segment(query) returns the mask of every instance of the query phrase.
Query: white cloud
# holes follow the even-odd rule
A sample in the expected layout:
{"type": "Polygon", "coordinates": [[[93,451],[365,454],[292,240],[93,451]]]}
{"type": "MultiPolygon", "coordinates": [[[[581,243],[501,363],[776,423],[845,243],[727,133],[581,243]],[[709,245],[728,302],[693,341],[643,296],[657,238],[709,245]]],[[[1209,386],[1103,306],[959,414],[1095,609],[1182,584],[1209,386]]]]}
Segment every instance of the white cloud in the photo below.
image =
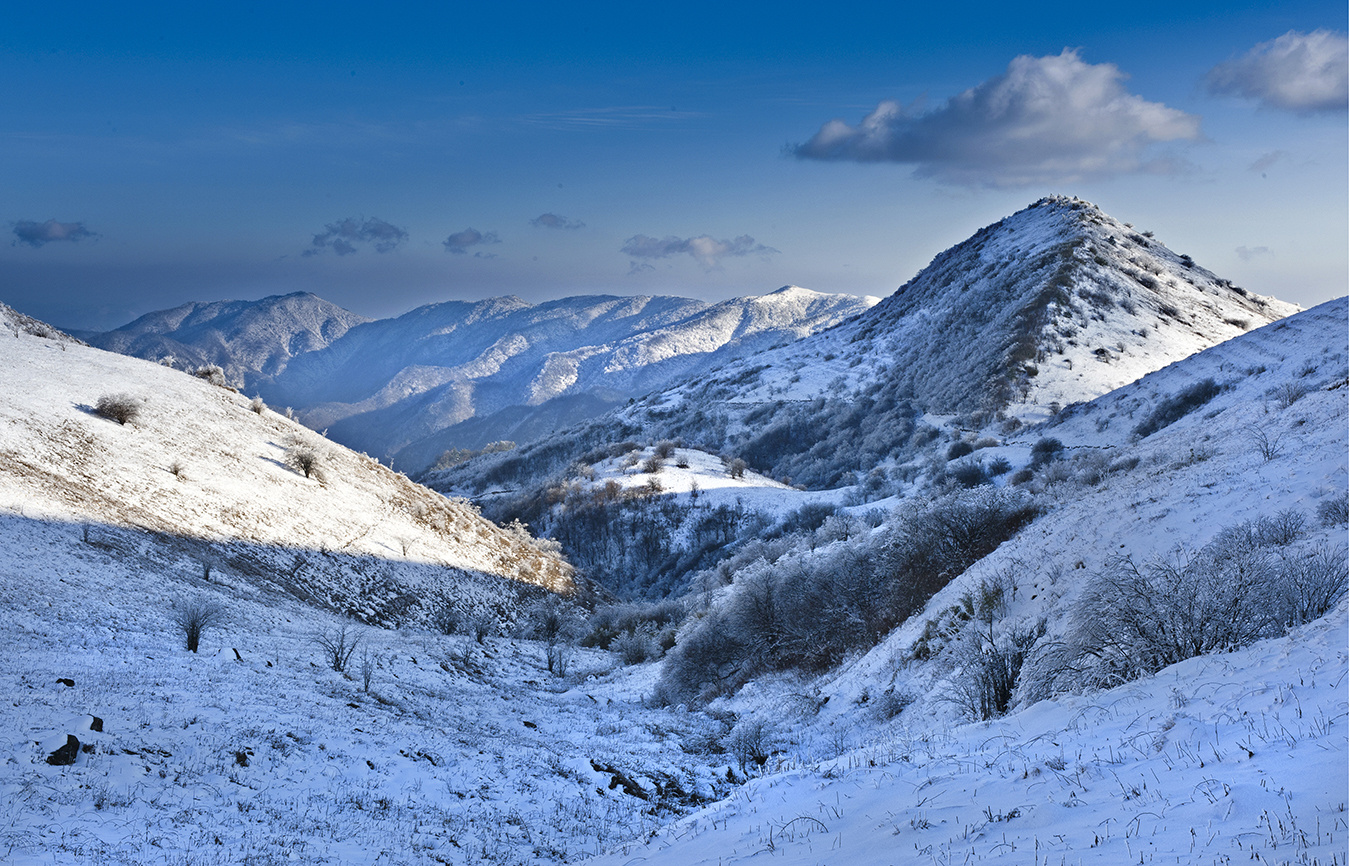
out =
{"type": "Polygon", "coordinates": [[[1303,114],[1346,111],[1350,92],[1347,35],[1324,30],[1305,34],[1292,31],[1271,41],[1260,43],[1241,57],[1216,65],[1205,78],[1210,93],[1232,95],[1256,100],[1265,106],[1303,114]]]}
{"type": "Polygon", "coordinates": [[[74,243],[87,238],[96,237],[95,233],[91,231],[81,222],[62,223],[52,218],[44,222],[28,221],[20,221],[13,224],[13,232],[16,238],[15,244],[21,243],[37,248],[52,242],[70,242],[74,243]]]}
{"type": "Polygon", "coordinates": [[[1177,162],[1145,155],[1152,144],[1200,138],[1199,118],[1126,92],[1121,82],[1127,77],[1114,65],[1083,63],[1076,50],[1065,49],[1060,55],[1043,57],[1019,56],[1010,63],[1006,72],[959,94],[931,112],[918,113],[887,100],[854,127],[838,119],[825,124],[808,142],[789,149],[798,158],[914,164],[917,174],[956,184],[1019,186],[1136,172],[1168,172],[1177,170],[1177,162]]]}
{"type": "Polygon", "coordinates": [[[1269,247],[1265,246],[1250,247],[1244,246],[1240,246],[1235,249],[1236,254],[1244,261],[1250,261],[1253,259],[1273,255],[1269,247]]]}
{"type": "MultiPolygon", "coordinates": [[[[666,258],[683,254],[690,255],[704,267],[710,269],[718,267],[722,258],[776,254],[779,250],[757,243],[753,237],[746,235],[739,236],[731,240],[719,240],[707,235],[685,238],[670,236],[660,239],[637,234],[627,240],[620,251],[634,258],[643,259],[666,258]]],[[[635,263],[630,273],[640,270],[635,263]]]]}

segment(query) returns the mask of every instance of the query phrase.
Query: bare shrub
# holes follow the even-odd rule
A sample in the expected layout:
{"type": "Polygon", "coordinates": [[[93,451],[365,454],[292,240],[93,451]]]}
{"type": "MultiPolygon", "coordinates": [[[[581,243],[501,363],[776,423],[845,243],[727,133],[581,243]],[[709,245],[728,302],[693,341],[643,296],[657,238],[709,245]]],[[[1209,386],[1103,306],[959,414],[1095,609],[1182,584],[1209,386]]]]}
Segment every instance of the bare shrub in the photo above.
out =
{"type": "Polygon", "coordinates": [[[429,619],[430,624],[443,635],[453,635],[459,632],[465,621],[464,615],[455,605],[448,603],[443,605],[434,612],[429,619]]]}
{"type": "Polygon", "coordinates": [[[767,722],[757,719],[744,719],[734,727],[725,742],[725,749],[736,758],[743,773],[748,771],[753,767],[762,768],[774,750],[774,736],[772,728],[767,722]]]}
{"type": "Polygon", "coordinates": [[[468,633],[480,644],[484,643],[487,637],[497,635],[499,631],[499,625],[495,616],[490,611],[482,610],[472,615],[467,622],[468,633]]]}
{"type": "Polygon", "coordinates": [[[1202,654],[1234,650],[1273,633],[1281,606],[1270,555],[1254,545],[1212,545],[1198,552],[1179,551],[1172,557],[1155,559],[1141,566],[1128,556],[1116,557],[1088,585],[1073,610],[1069,665],[1083,686],[1108,687],[1155,672],[1166,666],[1202,654]]]}
{"type": "Polygon", "coordinates": [[[1347,585],[1350,581],[1344,556],[1328,547],[1319,547],[1310,554],[1285,561],[1280,570],[1280,586],[1284,597],[1286,626],[1296,626],[1314,620],[1331,610],[1347,591],[1347,585]]]}
{"type": "Polygon", "coordinates": [[[611,642],[610,647],[624,665],[632,665],[639,664],[660,656],[660,651],[651,633],[646,631],[635,631],[622,633],[611,642]]]}
{"type": "Polygon", "coordinates": [[[1273,437],[1267,434],[1265,430],[1256,424],[1245,427],[1247,437],[1253,448],[1266,463],[1278,458],[1282,452],[1281,436],[1277,434],[1273,437]]]}
{"type": "Polygon", "coordinates": [[[1170,425],[1211,400],[1224,390],[1211,378],[1207,378],[1191,385],[1171,396],[1160,401],[1148,417],[1135,427],[1133,432],[1140,437],[1146,437],[1170,425]]]}
{"type": "Polygon", "coordinates": [[[346,622],[335,628],[316,633],[309,641],[319,648],[325,661],[333,671],[340,673],[345,672],[362,639],[361,633],[354,627],[346,622]]]}
{"type": "Polygon", "coordinates": [[[1338,525],[1344,525],[1350,522],[1350,498],[1343,494],[1338,497],[1334,497],[1318,504],[1317,511],[1318,519],[1322,526],[1327,527],[1338,525]]]}
{"type": "Polygon", "coordinates": [[[669,459],[674,453],[677,446],[675,442],[670,440],[663,440],[656,443],[654,447],[655,455],[661,459],[669,459]]]}
{"type": "Polygon", "coordinates": [[[1015,628],[1002,635],[996,635],[992,620],[985,629],[974,629],[968,633],[958,656],[961,667],[955,672],[942,696],[943,700],[956,706],[963,714],[975,720],[988,720],[1006,714],[1010,708],[1023,666],[1037,642],[1046,632],[1044,620],[1032,626],[1015,628]]]}
{"type": "Polygon", "coordinates": [[[94,407],[95,414],[122,425],[135,421],[139,417],[140,409],[140,401],[130,395],[122,394],[102,396],[98,399],[94,407]]]}
{"type": "Polygon", "coordinates": [[[729,477],[736,479],[743,478],[747,467],[746,461],[739,457],[731,460],[727,465],[728,473],[729,477]]]}
{"type": "Polygon", "coordinates": [[[1274,398],[1277,405],[1282,409],[1287,409],[1309,392],[1303,384],[1295,382],[1289,382],[1277,387],[1274,391],[1274,398]]]}
{"type": "Polygon", "coordinates": [[[250,410],[258,415],[262,415],[266,409],[266,404],[260,396],[254,396],[250,403],[250,410]]]}
{"type": "Polygon", "coordinates": [[[218,626],[223,623],[226,617],[226,610],[216,602],[203,598],[198,598],[188,601],[181,601],[176,605],[172,615],[173,624],[184,634],[186,649],[194,653],[198,652],[201,637],[206,630],[218,626]]]}
{"type": "Polygon", "coordinates": [[[309,478],[322,481],[323,475],[321,464],[321,458],[317,449],[302,443],[296,443],[289,446],[286,450],[284,459],[287,466],[309,478]]]}
{"type": "Polygon", "coordinates": [[[217,364],[199,366],[193,370],[192,375],[218,387],[228,387],[225,375],[223,369],[217,364]]]}

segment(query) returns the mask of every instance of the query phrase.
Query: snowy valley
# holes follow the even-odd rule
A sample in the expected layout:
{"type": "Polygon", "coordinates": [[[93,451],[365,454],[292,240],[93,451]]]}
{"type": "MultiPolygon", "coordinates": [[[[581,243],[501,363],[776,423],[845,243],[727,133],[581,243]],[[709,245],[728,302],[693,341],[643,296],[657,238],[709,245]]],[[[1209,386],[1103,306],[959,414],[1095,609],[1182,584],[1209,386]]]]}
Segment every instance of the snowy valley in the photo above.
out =
{"type": "MultiPolygon", "coordinates": [[[[763,298],[692,307],[675,299],[571,299],[550,310],[502,301],[423,308],[398,321],[366,322],[288,295],[286,328],[188,364],[222,366],[251,387],[89,347],[2,306],[0,340],[0,616],[12,647],[3,678],[0,859],[18,863],[915,863],[1350,863],[1350,610],[1346,602],[1350,317],[1345,298],[1306,311],[1246,292],[1084,201],[1053,196],[978,232],[879,303],[786,289],[763,298]],[[534,440],[446,439],[455,424],[608,389],[613,393],[534,440]],[[354,438],[351,451],[269,406],[277,395],[312,395],[298,419],[354,438]],[[411,465],[441,464],[411,480],[358,451],[363,440],[380,456],[421,447],[411,465]],[[186,648],[195,613],[201,646],[186,648]]],[[[205,306],[140,327],[159,336],[125,352],[159,357],[180,324],[241,313],[205,306]]]]}

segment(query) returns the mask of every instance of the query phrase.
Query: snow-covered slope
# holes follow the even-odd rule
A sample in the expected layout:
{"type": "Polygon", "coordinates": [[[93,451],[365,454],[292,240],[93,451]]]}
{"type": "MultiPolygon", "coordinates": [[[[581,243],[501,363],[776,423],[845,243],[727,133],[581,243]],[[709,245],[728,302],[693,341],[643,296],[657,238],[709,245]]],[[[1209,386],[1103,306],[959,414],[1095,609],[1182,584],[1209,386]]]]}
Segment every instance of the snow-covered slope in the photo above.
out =
{"type": "Polygon", "coordinates": [[[299,292],[287,295],[269,297],[256,301],[226,301],[186,304],[176,308],[147,314],[124,326],[111,331],[87,335],[90,343],[103,349],[155,361],[172,358],[176,367],[187,369],[208,365],[220,365],[228,380],[254,393],[257,382],[278,375],[294,357],[326,347],[354,326],[370,320],[339,307],[309,293],[299,292]]]}
{"type": "Polygon", "coordinates": [[[27,518],[87,525],[89,540],[145,546],[157,555],[205,565],[374,621],[389,623],[422,621],[461,594],[470,609],[512,596],[519,581],[556,590],[571,589],[570,567],[522,533],[500,530],[466,504],[449,501],[238,394],[170,368],[81,345],[16,331],[16,338],[0,340],[0,364],[8,385],[0,395],[0,510],[27,518]],[[124,425],[99,415],[96,406],[107,397],[121,397],[136,415],[124,425]],[[312,455],[314,471],[307,475],[292,467],[299,452],[312,455]]]}
{"type": "MultiPolygon", "coordinates": [[[[1043,514],[951,583],[874,648],[824,675],[766,674],[712,706],[755,720],[774,770],[733,797],[597,862],[726,863],[767,856],[793,863],[930,863],[1031,856],[1038,862],[1225,862],[1237,859],[1295,863],[1334,862],[1346,851],[1348,619],[1345,589],[1350,315],[1342,298],[1223,343],[1022,433],[990,453],[1025,464],[1035,443],[1054,436],[1066,447],[1022,484],[1033,490],[1043,514]],[[1323,619],[1234,652],[1191,659],[1108,691],[1067,694],[1063,651],[1091,603],[1084,590],[1127,554],[1134,563],[1181,562],[1229,528],[1261,525],[1280,526],[1279,539],[1257,541],[1280,568],[1329,557],[1340,585],[1323,619]],[[989,652],[1018,632],[1035,634],[1040,622],[1044,631],[1020,671],[1010,716],[971,724],[962,686],[976,681],[969,646],[989,652]],[[996,598],[987,614],[961,614],[970,599],[996,598]],[[1192,390],[1213,378],[1214,389],[1192,390]]],[[[732,604],[742,581],[754,586],[766,573],[808,575],[885,551],[884,538],[863,535],[747,567],[722,594],[732,604]]],[[[1182,608],[1205,600],[1188,597],[1171,600],[1182,608]]]]}

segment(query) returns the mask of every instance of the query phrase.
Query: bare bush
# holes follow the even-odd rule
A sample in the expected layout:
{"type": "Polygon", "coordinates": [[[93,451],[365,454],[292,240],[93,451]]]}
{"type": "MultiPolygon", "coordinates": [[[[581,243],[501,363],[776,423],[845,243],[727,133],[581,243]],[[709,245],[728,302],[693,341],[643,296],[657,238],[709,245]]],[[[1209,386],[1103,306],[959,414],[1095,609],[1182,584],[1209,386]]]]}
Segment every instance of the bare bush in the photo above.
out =
{"type": "Polygon", "coordinates": [[[1206,653],[1230,651],[1272,634],[1280,619],[1281,601],[1276,584],[1276,573],[1269,555],[1258,547],[1212,545],[1196,553],[1180,550],[1172,557],[1155,559],[1141,566],[1128,556],[1116,557],[1089,584],[1073,610],[1069,665],[1083,686],[1108,687],[1149,674],[1171,664],[1206,653]]]}
{"type": "Polygon", "coordinates": [[[1346,592],[1349,579],[1345,556],[1328,547],[1319,547],[1310,554],[1288,560],[1282,565],[1280,585],[1284,597],[1285,625],[1297,626],[1314,620],[1331,610],[1346,592]]]}
{"type": "Polygon", "coordinates": [[[1259,426],[1252,424],[1245,428],[1247,437],[1253,448],[1266,463],[1278,458],[1282,452],[1281,436],[1277,434],[1273,437],[1267,434],[1265,430],[1259,426]]]}
{"type": "Polygon", "coordinates": [[[1317,508],[1318,519],[1322,526],[1327,527],[1338,525],[1344,525],[1350,522],[1350,497],[1342,493],[1339,497],[1333,497],[1320,503],[1317,508]]]}
{"type": "Polygon", "coordinates": [[[323,475],[321,464],[321,457],[316,449],[303,443],[295,443],[287,448],[285,454],[285,462],[287,466],[309,478],[322,481],[323,475]]]}
{"type": "Polygon", "coordinates": [[[1037,642],[1046,632],[1044,620],[1032,626],[1017,627],[997,636],[992,620],[985,629],[974,629],[968,632],[958,657],[961,666],[950,679],[942,699],[958,708],[964,715],[975,720],[986,720],[1002,716],[1009,711],[1023,666],[1037,642]]]}
{"type": "Polygon", "coordinates": [[[1224,390],[1211,378],[1207,378],[1191,385],[1171,396],[1160,401],[1149,415],[1134,428],[1135,435],[1143,438],[1168,426],[1211,400],[1224,390]]]}
{"type": "Polygon", "coordinates": [[[125,425],[136,420],[140,413],[140,401],[130,395],[122,394],[101,396],[94,405],[94,412],[101,417],[114,421],[120,425],[125,425]]]}
{"type": "Polygon", "coordinates": [[[250,403],[250,410],[258,415],[262,415],[266,409],[266,405],[261,396],[254,396],[250,403]]]}
{"type": "Polygon", "coordinates": [[[726,750],[736,758],[743,773],[753,768],[762,768],[774,751],[774,736],[772,728],[767,722],[757,719],[745,719],[736,725],[728,736],[725,743],[726,750]]]}
{"type": "Polygon", "coordinates": [[[193,370],[192,375],[218,387],[228,387],[227,381],[223,370],[220,366],[212,364],[200,366],[193,370]]]}
{"type": "Polygon", "coordinates": [[[226,617],[226,610],[218,603],[202,598],[179,602],[175,607],[172,616],[173,623],[184,634],[186,649],[194,653],[198,652],[201,637],[206,630],[218,626],[223,623],[226,617]]]}
{"type": "Polygon", "coordinates": [[[320,649],[325,661],[333,671],[340,673],[345,672],[362,639],[362,634],[346,622],[336,628],[316,633],[309,640],[320,649]]]}
{"type": "Polygon", "coordinates": [[[654,658],[659,657],[660,653],[653,636],[650,632],[642,631],[634,631],[621,634],[611,642],[610,647],[624,665],[631,665],[640,664],[654,658]]]}
{"type": "Polygon", "coordinates": [[[383,660],[380,656],[371,652],[368,647],[362,650],[360,661],[360,674],[364,692],[369,694],[376,669],[382,664],[383,660]]]}

